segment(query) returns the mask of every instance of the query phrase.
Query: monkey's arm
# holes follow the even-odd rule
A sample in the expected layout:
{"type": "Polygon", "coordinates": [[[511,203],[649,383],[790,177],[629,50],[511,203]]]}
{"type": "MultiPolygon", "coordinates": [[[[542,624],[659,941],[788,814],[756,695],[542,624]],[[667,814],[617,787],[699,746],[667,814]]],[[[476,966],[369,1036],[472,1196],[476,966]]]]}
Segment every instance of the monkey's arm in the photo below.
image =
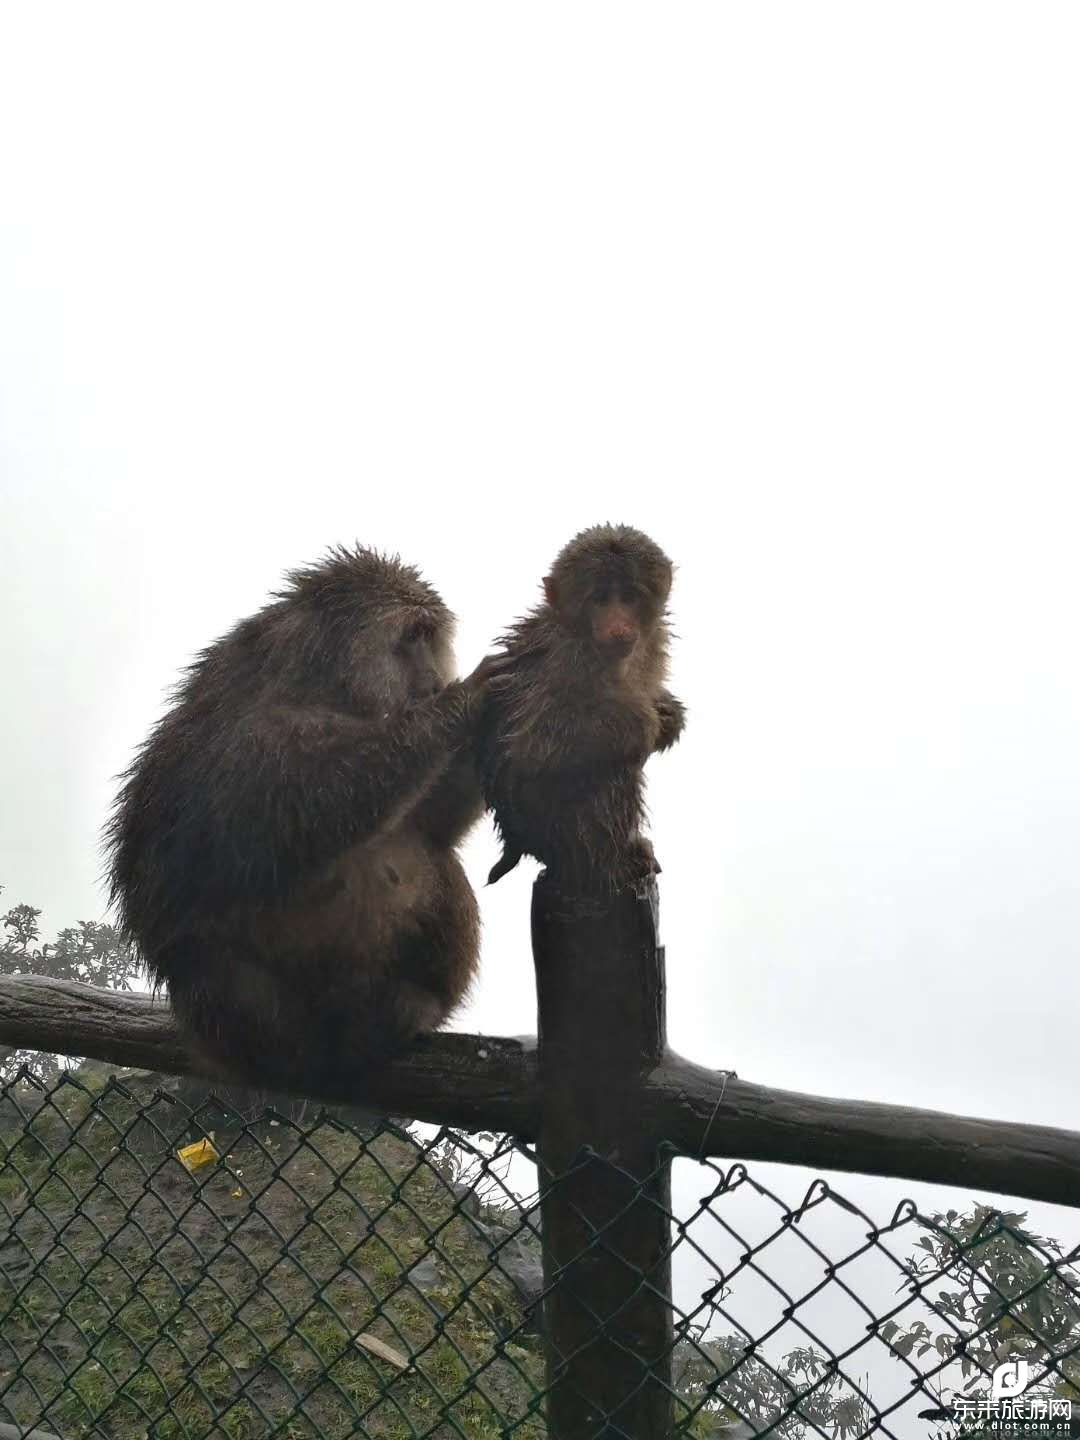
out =
{"type": "Polygon", "coordinates": [[[457,845],[484,811],[484,803],[475,758],[469,750],[459,750],[451,756],[448,764],[427,793],[421,797],[411,817],[421,833],[437,846],[447,847],[457,845]]]}
{"type": "Polygon", "coordinates": [[[509,762],[519,773],[556,783],[564,776],[574,773],[607,773],[625,765],[640,766],[655,749],[662,722],[654,702],[646,701],[631,706],[620,700],[597,699],[591,696],[579,702],[554,693],[528,728],[512,734],[506,747],[509,762]]]}
{"type": "Polygon", "coordinates": [[[660,731],[654,748],[659,752],[671,747],[680,737],[685,726],[686,709],[683,703],[667,690],[662,690],[656,704],[656,709],[660,724],[660,731]]]}
{"type": "Polygon", "coordinates": [[[278,876],[324,862],[350,845],[376,835],[407,811],[439,778],[452,754],[467,738],[471,709],[466,688],[456,683],[431,700],[412,705],[391,727],[327,709],[275,706],[253,711],[236,729],[231,741],[205,778],[212,795],[215,841],[201,860],[234,870],[230,880],[240,888],[275,888],[278,876]]]}

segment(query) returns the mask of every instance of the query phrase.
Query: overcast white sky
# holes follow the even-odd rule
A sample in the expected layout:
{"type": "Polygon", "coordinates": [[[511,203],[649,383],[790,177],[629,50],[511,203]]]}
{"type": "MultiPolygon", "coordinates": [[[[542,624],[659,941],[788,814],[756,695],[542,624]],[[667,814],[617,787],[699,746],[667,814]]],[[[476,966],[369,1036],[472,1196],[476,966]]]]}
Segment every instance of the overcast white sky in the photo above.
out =
{"type": "MultiPolygon", "coordinates": [[[[352,539],[397,549],[424,569],[460,616],[463,668],[526,606],[555,549],[584,524],[621,519],[651,531],[677,561],[675,687],[691,708],[686,738],[649,766],[676,1049],[764,1083],[1066,1125],[1077,1124],[1080,778],[1077,653],[1080,13],[1072,4],[256,5],[7,6],[0,21],[0,472],[3,495],[0,883],[56,926],[103,914],[98,834],[119,772],[190,654],[261,602],[284,569],[352,539]]],[[[481,983],[461,1026],[515,1034],[535,1028],[528,923],[529,865],[481,897],[486,926],[481,983]]],[[[485,823],[466,856],[479,882],[497,849],[485,823]]]]}

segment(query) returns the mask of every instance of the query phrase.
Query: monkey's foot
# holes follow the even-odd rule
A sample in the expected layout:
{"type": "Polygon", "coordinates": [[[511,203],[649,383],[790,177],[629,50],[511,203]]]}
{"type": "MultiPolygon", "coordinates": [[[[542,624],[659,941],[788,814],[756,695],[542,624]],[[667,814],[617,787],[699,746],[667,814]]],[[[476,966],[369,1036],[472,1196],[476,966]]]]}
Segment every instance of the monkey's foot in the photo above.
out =
{"type": "Polygon", "coordinates": [[[635,842],[631,860],[631,871],[635,879],[648,878],[662,873],[662,868],[657,858],[651,841],[641,835],[635,842]]]}

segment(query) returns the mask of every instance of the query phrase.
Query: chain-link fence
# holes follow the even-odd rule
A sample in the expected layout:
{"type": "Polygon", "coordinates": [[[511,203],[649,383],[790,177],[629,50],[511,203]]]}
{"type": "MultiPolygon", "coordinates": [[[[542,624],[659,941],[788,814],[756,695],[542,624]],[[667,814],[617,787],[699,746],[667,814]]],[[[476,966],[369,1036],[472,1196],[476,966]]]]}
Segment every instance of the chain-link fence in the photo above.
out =
{"type": "MultiPolygon", "coordinates": [[[[0,1435],[135,1437],[524,1437],[545,1435],[545,1393],[565,1356],[546,1357],[540,1194],[571,1183],[571,1174],[538,1179],[533,1150],[509,1138],[265,1109],[243,1115],[157,1075],[113,1079],[89,1067],[45,1085],[23,1074],[0,1087],[0,1422],[0,1435]]],[[[628,1296],[671,1284],[675,1337],[660,1372],[670,1377],[677,1433],[695,1436],[771,1434],[849,1440],[876,1433],[906,1437],[976,1428],[1011,1402],[991,1395],[994,1374],[1008,1361],[1024,1382],[1024,1401],[1049,1423],[1064,1423],[1080,1382],[1080,1253],[1029,1233],[1022,1214],[978,1209],[929,1217],[906,1201],[875,1220],[820,1180],[801,1196],[782,1198],[742,1166],[675,1158],[670,1250],[654,1274],[634,1274],[628,1296]]],[[[588,1233],[588,1253],[618,1259],[618,1218],[588,1233]]],[[[619,1415],[597,1414],[596,1435],[619,1436],[619,1415]]],[[[609,1163],[583,1153],[575,1183],[589,1170],[609,1163]]],[[[643,1363],[640,1383],[656,1383],[643,1363]]]]}

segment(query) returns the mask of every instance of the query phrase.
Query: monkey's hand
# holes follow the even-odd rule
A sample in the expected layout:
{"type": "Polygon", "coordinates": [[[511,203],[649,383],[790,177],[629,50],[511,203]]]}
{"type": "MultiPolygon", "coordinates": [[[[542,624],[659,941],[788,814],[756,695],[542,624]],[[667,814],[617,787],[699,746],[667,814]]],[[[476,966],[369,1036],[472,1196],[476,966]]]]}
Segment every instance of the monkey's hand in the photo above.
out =
{"type": "Polygon", "coordinates": [[[509,674],[514,664],[514,657],[504,653],[486,655],[469,675],[449,687],[446,693],[454,692],[462,708],[462,718],[467,729],[473,728],[480,718],[490,695],[509,674]]]}
{"type": "Polygon", "coordinates": [[[514,659],[509,655],[486,655],[474,670],[462,680],[452,681],[435,699],[435,705],[451,722],[451,742],[456,747],[466,744],[477,736],[492,690],[503,675],[508,674],[514,659]]]}
{"type": "Polygon", "coordinates": [[[668,749],[679,739],[685,726],[686,710],[684,704],[668,691],[663,690],[656,703],[656,711],[660,724],[660,730],[655,748],[659,751],[668,749]]]}
{"type": "Polygon", "coordinates": [[[515,657],[505,652],[488,654],[480,661],[471,674],[460,682],[464,686],[483,691],[487,689],[492,682],[509,673],[514,664],[515,657]]]}

